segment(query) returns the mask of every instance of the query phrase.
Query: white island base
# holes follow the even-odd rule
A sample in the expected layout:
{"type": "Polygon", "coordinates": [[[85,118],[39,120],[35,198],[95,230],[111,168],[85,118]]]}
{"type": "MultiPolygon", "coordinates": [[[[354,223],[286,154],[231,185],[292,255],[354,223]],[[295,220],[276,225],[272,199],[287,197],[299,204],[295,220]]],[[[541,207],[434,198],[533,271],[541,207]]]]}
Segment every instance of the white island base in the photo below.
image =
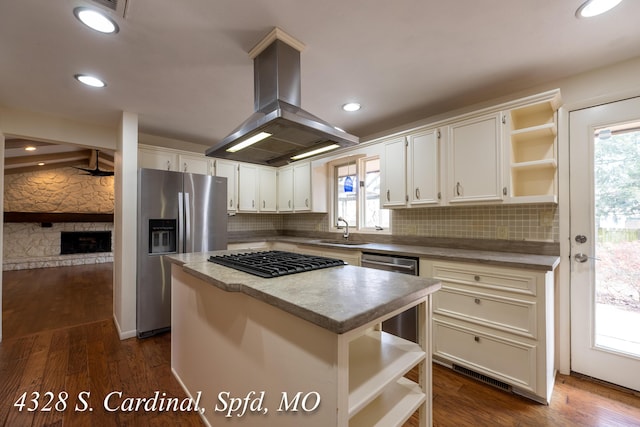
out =
{"type": "Polygon", "coordinates": [[[198,399],[202,418],[210,426],[226,425],[295,427],[362,426],[401,426],[416,410],[420,408],[420,427],[431,426],[431,366],[430,331],[431,294],[427,295],[403,307],[340,335],[244,293],[225,291],[184,271],[180,265],[174,264],[172,268],[172,308],[171,363],[173,373],[190,396],[198,399]],[[419,345],[375,329],[380,322],[416,305],[419,309],[419,345]],[[416,366],[419,370],[419,382],[415,383],[402,376],[416,366]]]}

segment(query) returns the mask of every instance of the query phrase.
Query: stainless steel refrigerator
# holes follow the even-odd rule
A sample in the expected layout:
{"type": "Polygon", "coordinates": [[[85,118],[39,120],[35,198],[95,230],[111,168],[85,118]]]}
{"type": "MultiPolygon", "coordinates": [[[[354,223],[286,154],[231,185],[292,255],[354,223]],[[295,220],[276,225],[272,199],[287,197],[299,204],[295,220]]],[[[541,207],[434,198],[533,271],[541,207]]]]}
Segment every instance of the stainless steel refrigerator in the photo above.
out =
{"type": "Polygon", "coordinates": [[[138,225],[137,248],[137,336],[141,338],[169,330],[171,321],[171,280],[170,263],[164,258],[168,254],[222,250],[227,249],[227,216],[226,199],[227,185],[226,178],[195,174],[149,169],[140,169],[138,175],[138,225]]]}

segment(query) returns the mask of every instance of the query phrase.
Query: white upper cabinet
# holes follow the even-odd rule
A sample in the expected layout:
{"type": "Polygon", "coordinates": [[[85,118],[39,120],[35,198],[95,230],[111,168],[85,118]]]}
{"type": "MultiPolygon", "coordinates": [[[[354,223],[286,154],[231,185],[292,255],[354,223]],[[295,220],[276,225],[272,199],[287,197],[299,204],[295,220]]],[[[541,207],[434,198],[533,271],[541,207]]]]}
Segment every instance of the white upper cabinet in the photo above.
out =
{"type": "Polygon", "coordinates": [[[175,171],[178,171],[177,155],[174,151],[166,150],[154,147],[140,147],[138,151],[138,164],[139,168],[175,171]]]}
{"type": "Polygon", "coordinates": [[[293,166],[286,166],[278,169],[278,180],[277,185],[278,189],[277,204],[279,212],[293,212],[293,166]]]}
{"type": "Polygon", "coordinates": [[[380,197],[383,208],[390,208],[405,207],[407,204],[406,179],[406,140],[404,136],[389,140],[383,143],[384,145],[381,174],[381,191],[380,197]]]}
{"type": "Polygon", "coordinates": [[[276,169],[271,167],[258,167],[258,186],[259,204],[258,208],[260,212],[276,212],[277,208],[277,178],[276,169]]]}
{"type": "Polygon", "coordinates": [[[209,175],[212,171],[212,160],[204,155],[160,147],[140,145],[138,152],[138,167],[143,168],[174,171],[209,175]]]}
{"type": "Polygon", "coordinates": [[[327,187],[326,168],[322,166],[314,169],[311,162],[298,162],[290,165],[278,168],[278,181],[277,185],[278,193],[278,212],[326,212],[327,201],[326,203],[327,187]]]}
{"type": "Polygon", "coordinates": [[[303,163],[294,163],[293,168],[294,172],[293,185],[293,205],[295,211],[312,211],[312,193],[311,170],[311,162],[305,162],[303,163]]]}
{"type": "Polygon", "coordinates": [[[408,135],[407,158],[407,173],[409,204],[412,206],[420,206],[437,205],[441,203],[440,174],[441,153],[440,146],[440,140],[441,134],[439,129],[430,129],[408,135]]]}
{"type": "Polygon", "coordinates": [[[211,166],[210,168],[211,159],[203,155],[198,155],[178,154],[178,161],[179,171],[189,173],[193,173],[207,175],[211,175],[211,166]]]}
{"type": "Polygon", "coordinates": [[[240,163],[238,170],[238,210],[242,212],[258,212],[258,168],[255,164],[240,163]]]}
{"type": "Polygon", "coordinates": [[[227,208],[228,212],[236,212],[238,203],[237,201],[238,187],[237,183],[238,181],[238,162],[226,160],[216,159],[214,163],[215,167],[215,176],[227,177],[227,208]]]}
{"type": "Polygon", "coordinates": [[[465,202],[491,202],[502,201],[503,196],[502,173],[502,156],[503,112],[495,112],[452,123],[448,127],[448,174],[447,187],[448,200],[450,204],[465,202]]]}

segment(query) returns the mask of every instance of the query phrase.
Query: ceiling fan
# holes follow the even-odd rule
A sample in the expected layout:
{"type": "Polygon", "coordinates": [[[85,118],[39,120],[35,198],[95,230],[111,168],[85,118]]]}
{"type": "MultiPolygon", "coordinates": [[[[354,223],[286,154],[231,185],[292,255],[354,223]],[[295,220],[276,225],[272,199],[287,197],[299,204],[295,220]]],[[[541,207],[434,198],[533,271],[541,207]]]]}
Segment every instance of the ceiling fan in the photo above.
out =
{"type": "Polygon", "coordinates": [[[96,154],[96,165],[95,169],[83,168],[74,166],[74,168],[87,172],[87,175],[103,177],[104,176],[114,176],[114,171],[110,171],[100,170],[99,167],[99,150],[95,150],[96,154]]]}

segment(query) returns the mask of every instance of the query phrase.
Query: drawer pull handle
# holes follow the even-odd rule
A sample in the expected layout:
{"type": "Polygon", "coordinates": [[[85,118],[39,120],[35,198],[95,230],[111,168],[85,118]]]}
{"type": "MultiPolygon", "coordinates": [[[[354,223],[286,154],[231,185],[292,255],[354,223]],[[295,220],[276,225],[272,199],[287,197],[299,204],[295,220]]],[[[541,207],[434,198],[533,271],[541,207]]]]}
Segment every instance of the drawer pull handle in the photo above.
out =
{"type": "Polygon", "coordinates": [[[480,281],[480,277],[479,275],[475,275],[474,278],[475,281],[480,281]]]}
{"type": "Polygon", "coordinates": [[[480,337],[476,336],[474,338],[475,343],[476,342],[480,342],[480,337]]]}
{"type": "Polygon", "coordinates": [[[476,304],[480,304],[481,300],[479,298],[475,298],[474,301],[476,304]]]}

